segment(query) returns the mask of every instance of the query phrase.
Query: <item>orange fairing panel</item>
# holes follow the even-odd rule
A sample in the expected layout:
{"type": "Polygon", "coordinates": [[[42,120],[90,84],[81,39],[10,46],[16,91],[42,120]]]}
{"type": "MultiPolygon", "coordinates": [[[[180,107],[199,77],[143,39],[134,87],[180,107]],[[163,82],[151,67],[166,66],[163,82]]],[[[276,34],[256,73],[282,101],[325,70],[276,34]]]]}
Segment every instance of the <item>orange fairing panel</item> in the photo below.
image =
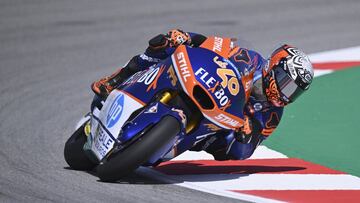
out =
{"type": "Polygon", "coordinates": [[[171,56],[175,71],[184,90],[193,101],[194,101],[205,117],[214,123],[226,129],[236,129],[243,126],[244,121],[240,118],[229,113],[219,108],[214,100],[213,96],[210,94],[208,89],[202,86],[201,82],[198,82],[193,69],[190,62],[186,46],[180,45],[176,50],[172,56],[171,56]],[[199,105],[193,95],[193,90],[196,85],[200,86],[207,93],[211,99],[214,105],[215,105],[213,109],[203,109],[200,104],[199,105]]]}
{"type": "Polygon", "coordinates": [[[231,50],[231,38],[225,38],[219,37],[213,36],[215,37],[208,37],[206,41],[202,43],[203,44],[199,47],[205,48],[214,52],[225,58],[228,58],[228,56],[231,50]]]}

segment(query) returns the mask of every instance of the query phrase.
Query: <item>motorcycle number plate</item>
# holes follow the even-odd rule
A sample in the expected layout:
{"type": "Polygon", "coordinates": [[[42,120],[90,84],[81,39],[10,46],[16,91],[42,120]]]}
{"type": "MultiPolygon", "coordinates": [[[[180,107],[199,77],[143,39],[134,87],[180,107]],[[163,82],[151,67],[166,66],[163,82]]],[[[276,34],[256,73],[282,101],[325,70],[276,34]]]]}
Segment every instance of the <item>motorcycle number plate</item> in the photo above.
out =
{"type": "Polygon", "coordinates": [[[99,125],[98,131],[98,135],[93,145],[93,150],[91,151],[95,152],[96,155],[99,160],[102,160],[109,152],[112,149],[115,142],[113,138],[99,125]]]}

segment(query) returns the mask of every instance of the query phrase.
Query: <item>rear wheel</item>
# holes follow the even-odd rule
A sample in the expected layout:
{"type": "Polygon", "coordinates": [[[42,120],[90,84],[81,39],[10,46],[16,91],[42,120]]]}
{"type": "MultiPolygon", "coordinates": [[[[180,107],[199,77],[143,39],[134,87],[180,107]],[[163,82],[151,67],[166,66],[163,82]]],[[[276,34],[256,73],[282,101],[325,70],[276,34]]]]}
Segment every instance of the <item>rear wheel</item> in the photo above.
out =
{"type": "Polygon", "coordinates": [[[84,124],[74,132],[70,138],[69,138],[65,144],[64,152],[64,156],[66,161],[72,169],[79,170],[92,170],[95,166],[97,164],[95,164],[89,160],[84,151],[83,148],[84,145],[87,140],[87,138],[85,134],[84,129],[85,124],[84,124]]]}
{"type": "Polygon", "coordinates": [[[107,182],[115,181],[127,175],[136,169],[147,161],[160,149],[170,142],[180,131],[180,125],[179,121],[175,118],[171,116],[166,116],[158,123],[147,132],[143,136],[137,140],[122,152],[113,156],[114,157],[109,157],[109,160],[103,164],[97,166],[97,174],[100,180],[107,182]]]}

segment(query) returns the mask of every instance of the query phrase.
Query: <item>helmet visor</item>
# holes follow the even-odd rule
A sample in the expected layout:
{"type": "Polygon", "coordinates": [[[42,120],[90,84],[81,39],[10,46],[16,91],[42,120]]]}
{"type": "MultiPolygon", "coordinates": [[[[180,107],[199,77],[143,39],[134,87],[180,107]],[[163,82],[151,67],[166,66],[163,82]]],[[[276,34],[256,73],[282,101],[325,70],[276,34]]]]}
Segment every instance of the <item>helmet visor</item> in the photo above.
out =
{"type": "Polygon", "coordinates": [[[287,74],[283,68],[278,66],[278,67],[275,68],[273,73],[280,93],[282,98],[281,99],[288,103],[288,102],[292,102],[296,100],[296,98],[300,96],[304,91],[304,90],[299,87],[291,77],[291,76],[287,74]]]}

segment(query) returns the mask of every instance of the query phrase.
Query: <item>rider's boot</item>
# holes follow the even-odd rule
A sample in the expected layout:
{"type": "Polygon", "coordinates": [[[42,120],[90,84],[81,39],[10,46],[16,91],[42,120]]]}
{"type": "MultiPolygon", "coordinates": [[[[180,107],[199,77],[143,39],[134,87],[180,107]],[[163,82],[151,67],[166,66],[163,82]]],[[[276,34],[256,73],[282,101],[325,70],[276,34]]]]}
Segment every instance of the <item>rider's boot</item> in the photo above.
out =
{"type": "Polygon", "coordinates": [[[94,93],[104,99],[109,95],[111,91],[128,78],[140,70],[137,61],[139,56],[137,55],[132,58],[126,65],[126,66],[116,71],[116,72],[109,76],[103,78],[99,80],[92,83],[91,87],[94,93]]]}

